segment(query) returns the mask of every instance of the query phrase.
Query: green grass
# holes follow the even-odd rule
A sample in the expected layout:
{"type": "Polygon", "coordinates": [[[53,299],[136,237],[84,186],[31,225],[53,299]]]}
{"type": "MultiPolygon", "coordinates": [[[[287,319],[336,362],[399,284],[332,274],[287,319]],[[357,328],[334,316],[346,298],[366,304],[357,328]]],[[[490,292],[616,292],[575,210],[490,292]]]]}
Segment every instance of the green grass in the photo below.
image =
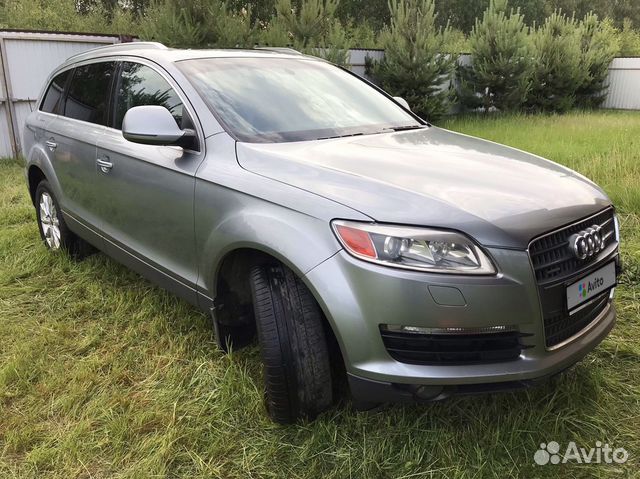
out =
{"type": "Polygon", "coordinates": [[[255,347],[226,356],[217,351],[208,319],[188,305],[148,283],[99,253],[78,264],[62,254],[49,254],[40,242],[20,166],[8,161],[0,162],[0,477],[94,478],[111,477],[220,477],[224,478],[291,477],[317,478],[528,477],[631,477],[639,475],[640,433],[640,114],[607,112],[556,117],[464,118],[450,121],[444,126],[536,152],[572,167],[601,183],[620,207],[624,240],[622,250],[626,271],[616,295],[620,321],[611,335],[587,358],[570,371],[535,389],[504,394],[459,398],[421,406],[395,406],[376,412],[356,412],[343,403],[314,422],[285,427],[271,424],[263,409],[258,351],[255,347]],[[540,443],[554,440],[592,448],[597,440],[628,449],[630,458],[626,465],[534,465],[533,456],[540,443]]]}

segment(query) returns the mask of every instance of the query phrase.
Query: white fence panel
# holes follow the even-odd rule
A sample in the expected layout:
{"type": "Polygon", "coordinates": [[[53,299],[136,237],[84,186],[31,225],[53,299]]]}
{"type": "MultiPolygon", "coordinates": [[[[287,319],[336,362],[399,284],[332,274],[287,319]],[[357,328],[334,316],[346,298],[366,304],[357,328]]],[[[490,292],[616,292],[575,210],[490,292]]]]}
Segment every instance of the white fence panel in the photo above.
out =
{"type": "Polygon", "coordinates": [[[607,96],[603,105],[604,108],[627,109],[640,110],[640,58],[615,58],[609,68],[609,75],[608,80],[609,88],[607,96]]]}
{"type": "Polygon", "coordinates": [[[350,59],[351,71],[355,73],[364,78],[368,78],[365,73],[366,65],[366,57],[369,57],[373,60],[380,61],[384,56],[384,51],[382,50],[350,49],[350,59]]]}
{"type": "Polygon", "coordinates": [[[33,108],[47,78],[53,69],[74,54],[104,45],[120,42],[118,36],[15,31],[0,31],[0,52],[2,56],[2,70],[0,77],[4,83],[0,91],[0,100],[5,99],[0,108],[0,158],[14,156],[21,153],[21,136],[25,120],[33,108]]]}
{"type": "Polygon", "coordinates": [[[2,102],[0,105],[0,159],[3,158],[10,157],[12,154],[12,138],[10,134],[11,130],[9,120],[8,106],[6,102],[2,102]]]}

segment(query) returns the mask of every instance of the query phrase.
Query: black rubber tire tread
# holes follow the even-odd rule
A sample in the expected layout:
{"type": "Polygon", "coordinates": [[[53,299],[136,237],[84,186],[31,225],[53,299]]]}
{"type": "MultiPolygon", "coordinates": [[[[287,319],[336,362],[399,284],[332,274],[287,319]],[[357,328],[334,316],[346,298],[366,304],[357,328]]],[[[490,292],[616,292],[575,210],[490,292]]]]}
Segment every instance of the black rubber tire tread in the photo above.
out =
{"type": "Polygon", "coordinates": [[[65,251],[71,256],[77,259],[80,259],[90,254],[94,251],[93,247],[70,230],[66,224],[63,215],[56,197],[51,188],[47,180],[41,180],[37,187],[35,194],[35,206],[39,232],[42,240],[47,248],[49,248],[47,244],[41,224],[40,217],[40,197],[45,190],[51,197],[55,205],[58,214],[60,233],[60,249],[65,251]]]}
{"type": "Polygon", "coordinates": [[[333,398],[330,361],[323,323],[323,315],[319,306],[303,282],[286,265],[255,266],[251,269],[250,278],[258,336],[263,359],[267,409],[272,419],[281,424],[291,423],[303,418],[312,419],[332,405],[333,398]]]}

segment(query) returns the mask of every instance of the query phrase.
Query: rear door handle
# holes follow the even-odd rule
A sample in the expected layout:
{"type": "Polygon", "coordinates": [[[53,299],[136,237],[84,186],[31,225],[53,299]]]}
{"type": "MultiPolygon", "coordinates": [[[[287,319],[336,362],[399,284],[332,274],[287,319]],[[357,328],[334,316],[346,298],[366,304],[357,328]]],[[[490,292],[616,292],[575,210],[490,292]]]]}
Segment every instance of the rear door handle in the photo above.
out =
{"type": "Polygon", "coordinates": [[[45,142],[45,143],[48,148],[53,152],[57,147],[58,146],[56,142],[51,139],[50,139],[45,142]]]}
{"type": "Polygon", "coordinates": [[[110,162],[108,157],[106,157],[103,159],[97,158],[96,162],[98,166],[103,173],[107,173],[113,168],[113,164],[110,162]]]}

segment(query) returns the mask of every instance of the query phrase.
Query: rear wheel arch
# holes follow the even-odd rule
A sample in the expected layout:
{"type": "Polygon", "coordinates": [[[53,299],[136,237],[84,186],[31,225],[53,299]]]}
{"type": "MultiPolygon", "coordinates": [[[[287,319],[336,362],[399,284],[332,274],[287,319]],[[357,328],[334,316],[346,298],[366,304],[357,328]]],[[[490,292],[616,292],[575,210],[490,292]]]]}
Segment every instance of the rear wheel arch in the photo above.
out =
{"type": "Polygon", "coordinates": [[[35,165],[31,165],[28,170],[28,184],[30,196],[33,204],[35,205],[35,197],[37,188],[40,182],[47,179],[45,174],[39,167],[35,165]]]}

